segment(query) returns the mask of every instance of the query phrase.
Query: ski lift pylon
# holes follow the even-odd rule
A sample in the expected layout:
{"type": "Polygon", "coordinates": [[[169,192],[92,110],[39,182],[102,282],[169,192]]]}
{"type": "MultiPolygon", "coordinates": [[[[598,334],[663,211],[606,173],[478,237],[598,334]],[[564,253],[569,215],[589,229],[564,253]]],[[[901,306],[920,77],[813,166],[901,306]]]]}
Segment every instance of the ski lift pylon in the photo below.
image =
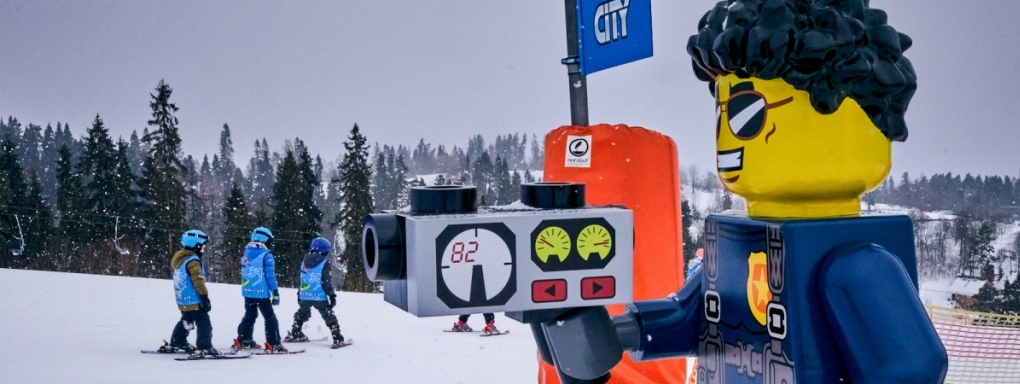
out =
{"type": "Polygon", "coordinates": [[[123,235],[118,236],[119,230],[119,217],[115,217],[115,235],[113,240],[116,251],[123,255],[129,255],[131,251],[124,249],[119,246],[119,241],[125,236],[123,235]]]}
{"type": "Polygon", "coordinates": [[[19,236],[14,238],[19,241],[20,245],[18,249],[11,249],[12,254],[15,256],[20,256],[24,251],[25,242],[24,241],[24,237],[20,223],[20,220],[16,214],[14,215],[17,224],[19,236]]]}

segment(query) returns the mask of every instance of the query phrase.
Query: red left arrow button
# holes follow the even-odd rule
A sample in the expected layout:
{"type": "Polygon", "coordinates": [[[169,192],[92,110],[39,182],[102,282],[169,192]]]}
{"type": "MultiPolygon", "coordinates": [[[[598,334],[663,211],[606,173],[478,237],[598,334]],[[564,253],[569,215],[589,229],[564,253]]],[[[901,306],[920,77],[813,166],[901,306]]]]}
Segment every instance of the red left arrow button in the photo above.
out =
{"type": "Polygon", "coordinates": [[[532,301],[536,303],[553,302],[561,302],[567,300],[567,282],[563,279],[556,279],[554,280],[543,280],[533,281],[532,286],[532,301]]]}

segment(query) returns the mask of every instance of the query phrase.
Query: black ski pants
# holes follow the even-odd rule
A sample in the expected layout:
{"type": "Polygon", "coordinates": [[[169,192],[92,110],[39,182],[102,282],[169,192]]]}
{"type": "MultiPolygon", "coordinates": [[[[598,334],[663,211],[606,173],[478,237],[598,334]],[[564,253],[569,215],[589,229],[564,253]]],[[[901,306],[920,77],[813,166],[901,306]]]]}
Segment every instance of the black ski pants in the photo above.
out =
{"type": "Polygon", "coordinates": [[[249,340],[253,338],[253,334],[255,322],[260,311],[264,318],[266,341],[271,345],[279,345],[281,341],[280,337],[278,320],[273,309],[270,299],[266,298],[249,298],[245,297],[245,314],[241,322],[238,327],[238,340],[249,340]]]}
{"type": "Polygon", "coordinates": [[[327,301],[299,301],[299,310],[294,314],[295,328],[300,328],[302,324],[311,319],[311,309],[315,308],[319,313],[329,328],[339,331],[338,321],[333,310],[327,301]]]}
{"type": "Polygon", "coordinates": [[[202,350],[211,349],[212,328],[208,312],[199,310],[193,311],[182,311],[182,316],[173,331],[170,344],[174,346],[183,346],[188,344],[187,339],[190,333],[189,328],[185,326],[185,322],[192,324],[197,328],[197,335],[196,348],[202,350]]]}
{"type": "MultiPolygon", "coordinates": [[[[494,314],[492,313],[484,313],[483,316],[486,323],[487,324],[491,322],[494,322],[494,314]]],[[[471,314],[467,314],[459,316],[459,321],[464,322],[466,323],[470,315],[471,314]]]]}

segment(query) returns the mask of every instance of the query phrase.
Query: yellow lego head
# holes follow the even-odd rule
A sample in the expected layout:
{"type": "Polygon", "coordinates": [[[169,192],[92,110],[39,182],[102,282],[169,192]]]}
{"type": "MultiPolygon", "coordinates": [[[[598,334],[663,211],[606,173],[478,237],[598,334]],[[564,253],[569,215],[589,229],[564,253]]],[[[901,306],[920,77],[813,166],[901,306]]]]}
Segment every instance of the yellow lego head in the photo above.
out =
{"type": "Polygon", "coordinates": [[[749,216],[756,217],[816,218],[860,214],[860,196],[881,183],[889,173],[891,165],[891,142],[876,126],[857,102],[847,97],[833,114],[822,114],[813,107],[808,92],[798,90],[781,78],[766,80],[753,77],[743,78],[730,74],[715,79],[718,118],[717,127],[717,162],[719,178],[727,189],[747,199],[749,216]]]}

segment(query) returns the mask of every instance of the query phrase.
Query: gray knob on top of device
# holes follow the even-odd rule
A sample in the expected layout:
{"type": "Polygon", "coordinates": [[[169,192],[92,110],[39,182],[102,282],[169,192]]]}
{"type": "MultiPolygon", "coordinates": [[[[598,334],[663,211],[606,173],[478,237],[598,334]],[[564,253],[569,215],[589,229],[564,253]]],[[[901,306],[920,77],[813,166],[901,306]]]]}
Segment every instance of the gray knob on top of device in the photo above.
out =
{"type": "Polygon", "coordinates": [[[476,188],[472,186],[443,185],[443,186],[412,187],[409,192],[410,207],[412,213],[421,214],[446,214],[469,213],[477,211],[476,188]]]}
{"type": "Polygon", "coordinates": [[[539,182],[537,183],[527,183],[521,185],[521,202],[526,205],[531,207],[545,209],[563,209],[580,208],[585,206],[585,184],[581,183],[565,182],[539,182]]]}

